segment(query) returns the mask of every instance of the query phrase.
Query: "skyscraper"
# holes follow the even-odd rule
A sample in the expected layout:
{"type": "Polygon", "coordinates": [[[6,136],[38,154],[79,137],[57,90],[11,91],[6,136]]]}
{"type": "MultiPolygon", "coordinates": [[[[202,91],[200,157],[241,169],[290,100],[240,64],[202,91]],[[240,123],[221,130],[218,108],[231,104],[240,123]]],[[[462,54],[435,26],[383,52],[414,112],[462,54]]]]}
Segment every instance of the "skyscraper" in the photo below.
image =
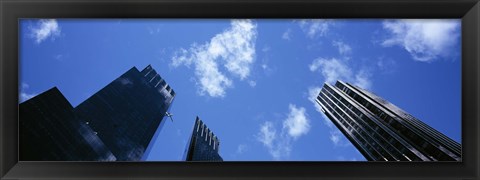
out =
{"type": "Polygon", "coordinates": [[[216,135],[204,124],[202,120],[197,116],[190,141],[189,140],[188,146],[184,155],[186,161],[223,161],[222,157],[219,154],[219,147],[220,143],[216,135]]]}
{"type": "Polygon", "coordinates": [[[93,161],[114,161],[116,158],[95,133],[85,122],[78,119],[74,113],[74,109],[71,105],[58,89],[54,87],[20,104],[19,109],[19,161],[84,161],[88,160],[93,161]]]}
{"type": "Polygon", "coordinates": [[[316,100],[321,107],[324,113],[368,160],[373,161],[461,161],[461,145],[438,131],[389,102],[365,90],[350,84],[338,80],[334,86],[325,83],[316,100]]]}
{"type": "Polygon", "coordinates": [[[29,147],[36,144],[43,144],[43,151],[30,151],[24,160],[107,160],[130,161],[140,160],[144,154],[156,131],[161,128],[164,117],[175,96],[175,92],[150,65],[140,72],[134,67],[129,70],[73,109],[56,87],[51,90],[20,104],[20,126],[21,142],[20,151],[29,149],[23,147],[29,147]],[[85,157],[83,152],[72,151],[78,142],[85,146],[84,141],[95,150],[100,149],[106,149],[109,158],[100,158],[96,155],[85,157]],[[55,154],[45,159],[45,153],[55,154]],[[64,147],[73,146],[69,150],[64,147]],[[44,157],[31,159],[30,157],[44,157]],[[29,112],[37,112],[33,115],[29,112]]]}

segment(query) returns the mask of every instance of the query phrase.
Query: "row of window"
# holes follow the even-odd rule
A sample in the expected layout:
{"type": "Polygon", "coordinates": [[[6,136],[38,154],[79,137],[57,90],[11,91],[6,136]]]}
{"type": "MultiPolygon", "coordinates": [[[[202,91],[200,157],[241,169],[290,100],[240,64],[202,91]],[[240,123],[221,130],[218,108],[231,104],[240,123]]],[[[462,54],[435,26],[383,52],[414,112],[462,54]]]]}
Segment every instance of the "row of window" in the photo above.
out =
{"type": "MultiPolygon", "coordinates": [[[[418,148],[419,147],[425,146],[429,147],[430,146],[434,146],[431,141],[426,140],[425,138],[420,136],[419,134],[412,131],[412,129],[406,127],[398,121],[393,119],[392,115],[388,115],[383,111],[379,108],[372,104],[362,97],[357,95],[355,92],[348,90],[348,95],[354,99],[359,103],[365,107],[371,112],[378,117],[384,121],[384,123],[393,128],[393,130],[400,134],[408,138],[404,138],[406,139],[414,144],[419,150],[426,152],[429,154],[437,154],[439,153],[437,148],[418,148]],[[431,151],[431,149],[437,149],[437,151],[431,151]],[[427,142],[431,142],[426,144],[429,144],[427,145],[423,145],[427,142]],[[429,149],[429,151],[426,150],[429,149]]],[[[385,102],[385,104],[390,104],[387,102],[385,102]]]]}
{"type": "Polygon", "coordinates": [[[161,88],[165,87],[168,92],[171,96],[175,96],[175,92],[172,89],[165,81],[155,70],[150,68],[151,67],[146,67],[150,70],[144,75],[147,80],[151,83],[155,83],[154,87],[157,88],[159,84],[161,88]]]}
{"type": "Polygon", "coordinates": [[[200,130],[201,129],[200,137],[205,137],[205,141],[208,141],[210,146],[214,145],[213,146],[214,151],[219,145],[219,142],[217,136],[215,136],[211,130],[201,121],[197,119],[196,125],[197,125],[196,131],[198,135],[198,133],[200,130]]]}
{"type": "MultiPolygon", "coordinates": [[[[402,145],[387,133],[381,128],[365,116],[359,110],[355,108],[348,102],[337,93],[334,93],[335,99],[340,99],[340,103],[336,104],[343,106],[344,109],[349,109],[346,113],[352,117],[356,117],[357,119],[361,119],[364,121],[359,121],[356,123],[362,123],[363,131],[360,131],[360,134],[364,136],[373,136],[377,140],[391,152],[394,153],[396,152],[396,157],[403,159],[407,158],[403,154],[407,152],[401,152],[406,150],[402,145]],[[394,147],[403,147],[399,151],[392,147],[392,143],[396,142],[395,143],[394,147]],[[391,139],[388,143],[386,139],[391,139]],[[363,123],[369,123],[367,125],[363,123]],[[376,127],[373,130],[372,127],[376,127]],[[344,105],[349,104],[346,106],[344,105]]],[[[347,129],[351,132],[353,128],[358,131],[361,129],[355,123],[352,127],[347,126],[347,129]]],[[[326,94],[333,98],[330,91],[326,94]]],[[[333,89],[328,88],[332,91],[333,89]]],[[[343,119],[345,117],[342,115],[343,119]]],[[[324,91],[324,93],[326,92],[328,91],[324,91]]]]}
{"type": "MultiPolygon", "coordinates": [[[[328,101],[323,100],[323,98],[326,98],[324,94],[321,94],[321,101],[326,107],[330,113],[332,115],[336,118],[338,123],[341,123],[340,127],[341,126],[343,125],[342,129],[346,129],[345,127],[349,127],[347,129],[348,129],[347,133],[349,133],[351,138],[355,140],[364,150],[365,148],[364,152],[370,156],[370,159],[377,160],[380,158],[383,158],[377,151],[368,146],[367,140],[364,139],[364,137],[360,136],[354,131],[352,131],[352,125],[351,125],[342,118],[337,112],[337,108],[330,100],[328,101]]],[[[359,131],[359,128],[360,127],[356,126],[353,128],[357,128],[355,130],[359,131]]]]}
{"type": "MultiPolygon", "coordinates": [[[[388,157],[390,158],[383,158],[385,159],[394,160],[398,160],[395,158],[391,158],[391,157],[395,157],[391,154],[387,153],[384,149],[386,147],[390,147],[391,151],[388,152],[393,153],[393,149],[389,143],[382,137],[384,136],[379,136],[372,128],[372,127],[376,127],[376,130],[379,130],[378,126],[372,126],[368,126],[361,121],[357,121],[358,125],[352,122],[352,126],[347,126],[347,129],[352,132],[352,129],[354,129],[359,133],[355,133],[364,137],[370,137],[370,139],[375,140],[371,144],[372,147],[381,153],[383,157],[388,157]]],[[[358,115],[354,114],[352,110],[359,111],[355,108],[353,108],[353,107],[350,103],[346,106],[348,106],[348,111],[344,112],[345,113],[349,115],[351,117],[345,117],[345,114],[342,115],[342,118],[349,120],[348,118],[355,117],[359,119],[358,115]]],[[[372,148],[368,146],[369,145],[365,142],[364,141],[363,146],[367,147],[367,149],[372,150],[372,148]]],[[[340,106],[344,106],[339,108],[345,108],[345,103],[339,103],[336,105],[340,106]]],[[[366,117],[361,114],[359,115],[361,116],[366,117]]],[[[339,94],[334,94],[337,95],[339,94]]]]}

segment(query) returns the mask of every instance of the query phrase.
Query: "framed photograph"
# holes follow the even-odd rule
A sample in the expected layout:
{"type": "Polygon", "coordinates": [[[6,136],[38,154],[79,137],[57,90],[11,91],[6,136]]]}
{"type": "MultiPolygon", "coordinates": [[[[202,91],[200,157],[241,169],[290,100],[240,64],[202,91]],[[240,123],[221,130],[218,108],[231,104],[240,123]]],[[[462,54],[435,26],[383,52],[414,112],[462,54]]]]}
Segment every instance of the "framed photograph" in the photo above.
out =
{"type": "Polygon", "coordinates": [[[72,178],[85,179],[108,178],[116,179],[171,178],[247,178],[378,179],[478,179],[478,142],[478,83],[479,5],[477,1],[427,1],[423,2],[401,1],[310,1],[294,2],[272,1],[174,1],[99,1],[6,1],[1,4],[2,33],[1,88],[1,179],[72,178]]]}

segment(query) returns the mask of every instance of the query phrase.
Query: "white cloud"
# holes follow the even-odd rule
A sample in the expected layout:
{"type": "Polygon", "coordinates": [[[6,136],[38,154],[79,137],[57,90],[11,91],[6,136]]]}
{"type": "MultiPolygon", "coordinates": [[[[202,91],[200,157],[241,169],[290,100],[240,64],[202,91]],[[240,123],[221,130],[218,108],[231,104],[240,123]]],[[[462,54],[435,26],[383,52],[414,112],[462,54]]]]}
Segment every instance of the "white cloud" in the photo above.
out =
{"type": "Polygon", "coordinates": [[[436,59],[440,56],[445,56],[449,54],[453,46],[459,40],[460,34],[460,20],[396,20],[392,21],[385,21],[383,24],[383,28],[392,34],[389,38],[383,41],[382,45],[386,47],[396,45],[404,47],[411,55],[415,60],[425,62],[430,62],[436,59]]]}
{"type": "Polygon", "coordinates": [[[32,98],[36,96],[38,94],[31,94],[23,92],[21,92],[20,95],[20,103],[32,98]]]}
{"type": "Polygon", "coordinates": [[[267,121],[262,124],[262,126],[261,124],[260,131],[257,136],[257,140],[261,142],[268,150],[270,155],[272,156],[274,160],[280,160],[285,158],[289,156],[291,151],[291,144],[290,137],[287,136],[283,133],[277,134],[277,130],[276,129],[271,121],[267,121]]]}
{"type": "Polygon", "coordinates": [[[282,35],[282,39],[287,40],[291,40],[291,29],[290,28],[286,30],[282,35]]]}
{"type": "Polygon", "coordinates": [[[255,87],[256,86],[256,82],[251,80],[251,81],[248,82],[251,87],[255,87]]]}
{"type": "Polygon", "coordinates": [[[27,93],[26,90],[27,89],[30,87],[27,83],[21,83],[21,85],[19,93],[19,102],[21,103],[36,96],[37,95],[39,94],[33,93],[27,93]]]}
{"type": "Polygon", "coordinates": [[[262,52],[266,53],[270,51],[272,49],[268,46],[265,46],[262,48],[262,52]]]}
{"type": "Polygon", "coordinates": [[[330,128],[330,132],[329,130],[330,135],[329,139],[331,140],[335,147],[345,147],[350,145],[351,144],[341,132],[335,127],[334,128],[330,128]]]}
{"type": "Polygon", "coordinates": [[[273,126],[273,123],[269,121],[267,121],[262,125],[261,126],[259,135],[257,139],[258,140],[268,147],[273,147],[273,143],[276,137],[276,130],[273,126]]]}
{"type": "Polygon", "coordinates": [[[150,35],[159,34],[161,31],[161,27],[160,26],[158,27],[148,27],[147,29],[150,35]]]}
{"type": "Polygon", "coordinates": [[[283,159],[288,158],[292,149],[292,142],[302,135],[307,134],[310,128],[310,120],[306,117],[308,116],[305,112],[305,108],[301,107],[298,108],[294,105],[290,104],[289,109],[290,111],[287,116],[283,121],[283,126],[280,131],[274,126],[273,122],[269,121],[264,122],[261,126],[259,132],[257,136],[257,140],[263,144],[268,150],[270,154],[274,160],[279,160],[283,159]]]}
{"type": "Polygon", "coordinates": [[[29,88],[29,85],[26,83],[22,83],[21,85],[21,89],[25,89],[29,88]]]}
{"type": "Polygon", "coordinates": [[[391,73],[395,72],[395,70],[397,66],[396,62],[391,58],[379,57],[377,63],[377,65],[380,71],[384,73],[391,73]]]}
{"type": "Polygon", "coordinates": [[[283,123],[283,127],[287,129],[288,130],[288,134],[294,138],[295,139],[304,134],[308,133],[308,132],[310,128],[310,121],[307,117],[307,115],[305,111],[305,108],[301,107],[297,108],[295,105],[291,104],[289,106],[290,112],[287,118],[283,123]]]}
{"type": "Polygon", "coordinates": [[[268,67],[266,64],[263,64],[261,65],[262,69],[266,70],[268,67]]]}
{"type": "Polygon", "coordinates": [[[333,133],[330,134],[330,139],[335,145],[339,143],[340,139],[340,138],[339,134],[333,133]]]}
{"type": "Polygon", "coordinates": [[[62,60],[64,56],[62,54],[58,54],[53,57],[57,60],[62,60]]]}
{"type": "Polygon", "coordinates": [[[353,84],[363,88],[366,89],[370,89],[371,86],[371,82],[369,78],[371,77],[371,74],[367,71],[363,69],[356,73],[355,78],[353,82],[353,84]]]}
{"type": "Polygon", "coordinates": [[[226,74],[221,72],[219,66],[223,66],[229,73],[243,80],[248,77],[250,73],[251,65],[254,61],[255,53],[255,43],[257,34],[256,29],[256,25],[250,20],[232,20],[230,28],[212,38],[210,41],[202,45],[192,44],[189,50],[182,49],[176,53],[172,60],[172,65],[175,67],[182,65],[190,66],[192,63],[195,67],[195,74],[200,86],[200,94],[202,95],[206,93],[212,97],[224,97],[226,93],[224,89],[232,87],[233,83],[231,79],[226,74]]]}
{"type": "Polygon", "coordinates": [[[49,37],[53,39],[58,36],[60,35],[61,30],[56,20],[54,19],[42,19],[38,22],[37,26],[30,29],[33,37],[34,38],[36,43],[40,43],[49,37]]]}
{"type": "Polygon", "coordinates": [[[333,46],[337,47],[338,51],[339,51],[340,55],[348,55],[352,52],[352,48],[347,44],[341,41],[333,41],[332,44],[333,46]]]}
{"type": "Polygon", "coordinates": [[[365,89],[369,89],[371,87],[370,74],[365,70],[361,70],[356,73],[350,68],[341,61],[335,58],[328,59],[322,58],[316,58],[309,66],[310,71],[314,72],[317,71],[321,72],[324,78],[326,83],[333,84],[338,80],[342,80],[356,85],[365,89]]]}
{"type": "Polygon", "coordinates": [[[314,38],[324,36],[326,35],[329,29],[333,24],[334,23],[330,20],[322,19],[313,19],[309,20],[301,20],[300,19],[299,24],[301,28],[307,36],[308,37],[313,39],[314,38]]]}
{"type": "Polygon", "coordinates": [[[334,83],[338,80],[344,80],[351,79],[352,75],[352,70],[344,64],[339,60],[334,58],[330,59],[320,58],[316,58],[313,62],[309,67],[312,72],[319,70],[325,78],[325,81],[330,84],[334,83]]]}
{"type": "Polygon", "coordinates": [[[246,144],[239,144],[237,147],[236,154],[243,154],[248,148],[246,144]]]}

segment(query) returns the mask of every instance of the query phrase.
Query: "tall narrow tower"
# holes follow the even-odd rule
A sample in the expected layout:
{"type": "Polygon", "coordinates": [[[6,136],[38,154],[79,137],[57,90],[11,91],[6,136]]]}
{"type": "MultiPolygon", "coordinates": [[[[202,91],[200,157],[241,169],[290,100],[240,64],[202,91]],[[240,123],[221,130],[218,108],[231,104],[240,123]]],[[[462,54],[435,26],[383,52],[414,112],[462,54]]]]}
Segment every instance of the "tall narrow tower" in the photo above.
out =
{"type": "Polygon", "coordinates": [[[191,138],[185,153],[185,161],[223,161],[222,157],[219,154],[219,147],[220,143],[216,135],[204,124],[197,115],[196,119],[191,138]]]}
{"type": "Polygon", "coordinates": [[[457,142],[448,137],[431,127],[389,102],[363,89],[341,81],[337,81],[334,87],[325,83],[316,100],[325,114],[366,158],[371,161],[461,161],[461,145],[457,142]]]}

